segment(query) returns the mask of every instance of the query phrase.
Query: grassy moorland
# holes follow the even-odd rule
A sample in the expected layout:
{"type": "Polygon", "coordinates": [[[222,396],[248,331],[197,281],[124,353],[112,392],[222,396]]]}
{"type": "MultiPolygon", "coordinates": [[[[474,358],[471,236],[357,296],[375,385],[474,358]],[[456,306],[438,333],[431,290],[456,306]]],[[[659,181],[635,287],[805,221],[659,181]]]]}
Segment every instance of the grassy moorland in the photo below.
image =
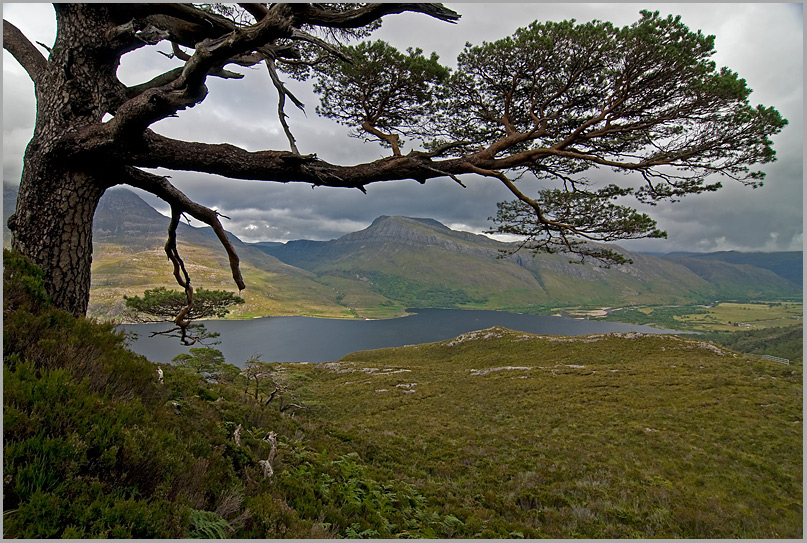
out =
{"type": "Polygon", "coordinates": [[[438,343],[357,353],[330,364],[253,364],[246,373],[207,352],[161,368],[165,377],[159,383],[155,364],[126,350],[124,337],[107,324],[75,318],[49,306],[38,270],[11,253],[4,253],[4,466],[4,537],[240,538],[385,537],[575,537],[800,538],[803,534],[802,495],[802,367],[746,358],[699,340],[659,336],[542,337],[494,328],[438,343]]]}
{"type": "Polygon", "coordinates": [[[460,535],[605,538],[616,537],[800,537],[802,528],[802,451],[801,368],[747,359],[698,340],[659,336],[542,337],[493,328],[435,344],[356,353],[337,363],[305,367],[310,400],[319,415],[333,425],[333,436],[355,450],[386,478],[407,482],[464,523],[460,535]]]}

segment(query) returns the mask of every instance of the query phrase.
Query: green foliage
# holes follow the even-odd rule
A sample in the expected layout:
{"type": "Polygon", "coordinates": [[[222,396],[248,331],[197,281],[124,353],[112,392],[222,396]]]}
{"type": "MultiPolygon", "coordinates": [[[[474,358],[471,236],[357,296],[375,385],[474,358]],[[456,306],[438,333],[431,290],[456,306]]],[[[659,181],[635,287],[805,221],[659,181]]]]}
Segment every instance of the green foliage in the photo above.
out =
{"type": "Polygon", "coordinates": [[[227,538],[231,528],[228,522],[215,513],[209,511],[191,510],[190,517],[191,531],[189,535],[191,538],[212,539],[220,539],[227,538]]]}
{"type": "MultiPolygon", "coordinates": [[[[294,388],[309,407],[291,416],[257,401],[246,377],[212,379],[228,365],[217,351],[193,350],[182,366],[163,365],[164,383],[156,383],[156,365],[123,349],[123,337],[106,326],[45,307],[31,314],[32,301],[22,297],[4,305],[3,430],[4,536],[11,538],[216,538],[419,537],[423,538],[654,537],[802,537],[801,368],[721,354],[702,341],[668,337],[545,338],[497,329],[434,344],[352,354],[334,365],[250,364],[271,380],[294,388]],[[260,460],[270,460],[274,475],[266,478],[260,460]],[[240,426],[240,445],[233,435],[240,426]]],[[[22,278],[23,260],[5,276],[22,278]]]]}
{"type": "Polygon", "coordinates": [[[4,313],[7,306],[17,307],[27,303],[29,311],[37,311],[49,304],[49,299],[45,290],[44,281],[44,273],[18,252],[3,248],[4,272],[3,276],[4,300],[4,313]]]}
{"type": "Polygon", "coordinates": [[[540,191],[532,198],[505,182],[519,200],[500,206],[496,232],[521,234],[536,248],[574,252],[622,264],[619,253],[592,249],[580,242],[665,236],[649,216],[610,200],[632,194],[642,203],[681,199],[685,195],[716,191],[722,186],[709,177],[717,173],[755,187],[760,185],[765,173],[749,168],[776,160],[770,139],[788,124],[773,107],[749,105],[750,88],[734,71],[714,64],[714,37],[689,30],[677,16],[661,17],[658,12],[642,11],[640,20],[621,29],[608,22],[534,22],[497,41],[466,46],[458,58],[458,69],[452,74],[438,64],[436,54],[427,60],[418,50],[403,54],[381,41],[344,48],[350,60],[323,65],[315,89],[323,102],[317,111],[393,147],[397,155],[398,133],[423,140],[434,154],[446,153],[458,157],[484,151],[496,165],[472,171],[504,180],[506,170],[527,171],[562,188],[540,191]],[[610,186],[598,190],[582,175],[592,167],[639,172],[647,183],[635,190],[610,186]]]}
{"type": "Polygon", "coordinates": [[[664,328],[672,330],[680,330],[682,326],[681,317],[693,315],[703,315],[707,313],[704,309],[698,307],[688,306],[663,306],[659,307],[654,307],[645,312],[634,308],[621,308],[617,311],[612,312],[605,320],[609,320],[617,322],[640,324],[652,324],[660,328],[664,328]]]}
{"type": "Polygon", "coordinates": [[[203,324],[191,322],[194,320],[211,317],[223,318],[229,311],[231,306],[245,303],[244,299],[226,291],[198,289],[192,294],[192,303],[188,309],[188,296],[183,292],[159,287],[144,292],[144,298],[124,296],[128,314],[127,318],[140,322],[173,321],[177,326],[169,330],[155,332],[155,334],[177,337],[186,345],[199,344],[207,345],[206,340],[218,337],[218,333],[209,333],[203,324]]]}
{"type": "MultiPolygon", "coordinates": [[[[113,538],[181,538],[189,535],[187,504],[213,511],[223,490],[239,482],[235,463],[240,451],[227,451],[219,429],[220,415],[214,405],[199,399],[197,393],[204,385],[199,376],[165,366],[165,385],[158,385],[155,364],[125,349],[125,338],[108,324],[101,324],[38,304],[35,289],[30,296],[4,296],[4,420],[4,537],[113,538]]],[[[34,284],[39,275],[24,258],[5,258],[4,290],[34,284]]],[[[260,412],[249,420],[265,424],[260,412]]],[[[241,398],[240,391],[232,391],[231,396],[241,398]]],[[[260,444],[254,450],[265,453],[260,444]]]]}
{"type": "Polygon", "coordinates": [[[235,366],[226,362],[223,355],[219,350],[207,347],[201,348],[191,348],[188,353],[179,354],[171,360],[175,362],[181,367],[187,368],[203,377],[204,379],[219,382],[234,382],[240,374],[240,370],[235,366]]]}
{"type": "Polygon", "coordinates": [[[349,453],[333,460],[328,460],[322,455],[304,455],[302,464],[283,472],[279,484],[286,497],[286,502],[300,514],[309,517],[317,517],[342,537],[353,538],[425,537],[429,538],[458,536],[464,532],[464,524],[454,516],[440,514],[428,506],[428,500],[410,485],[398,482],[382,483],[375,479],[356,453],[349,453]]]}
{"type": "Polygon", "coordinates": [[[774,356],[787,359],[795,363],[803,363],[803,325],[788,327],[775,327],[756,330],[747,330],[735,332],[715,332],[703,334],[703,338],[739,352],[774,356]]]}
{"type": "MultiPolygon", "coordinates": [[[[634,209],[613,203],[618,198],[631,194],[633,189],[624,189],[613,185],[594,191],[576,191],[570,192],[557,189],[539,191],[542,213],[553,216],[553,220],[569,226],[577,233],[584,233],[588,239],[603,241],[643,238],[664,238],[668,235],[656,228],[656,222],[647,215],[638,213],[634,209]]],[[[539,225],[536,220],[535,209],[523,201],[498,202],[497,216],[491,218],[498,227],[488,233],[512,234],[522,237],[529,248],[536,252],[543,251],[553,252],[559,249],[617,264],[633,263],[616,251],[567,237],[562,231],[553,236],[548,229],[539,225]]]]}
{"type": "MultiPolygon", "coordinates": [[[[764,174],[750,171],[747,165],[768,163],[775,158],[768,135],[778,133],[787,123],[771,108],[752,108],[748,103],[749,90],[737,74],[725,69],[717,70],[712,60],[714,37],[689,31],[679,18],[643,11],[640,21],[621,29],[601,20],[577,25],[574,21],[534,23],[499,41],[466,47],[459,57],[459,68],[450,81],[447,101],[449,132],[477,145],[487,146],[513,133],[537,135],[525,138],[521,152],[534,151],[535,165],[525,166],[538,177],[563,182],[563,189],[540,191],[534,199],[546,219],[539,221],[533,208],[520,201],[500,205],[496,232],[524,234],[534,247],[586,253],[587,247],[567,242],[565,235],[600,241],[664,236],[648,216],[609,202],[610,195],[589,188],[579,173],[602,164],[619,169],[621,162],[636,162],[648,183],[634,192],[640,201],[651,202],[719,189],[720,183],[706,183],[707,175],[717,172],[755,184],[764,174]],[[670,174],[655,166],[662,163],[676,165],[682,173],[670,174]],[[574,150],[556,152],[551,149],[567,147],[573,140],[574,150]]],[[[593,255],[607,259],[615,254],[593,255]]]]}
{"type": "MultiPolygon", "coordinates": [[[[173,320],[177,315],[187,304],[186,293],[175,290],[169,290],[164,287],[159,287],[145,291],[142,298],[138,296],[124,296],[126,307],[138,315],[145,316],[145,320],[173,320]]],[[[193,292],[193,306],[186,318],[191,319],[198,319],[215,317],[222,318],[229,312],[232,305],[244,304],[244,299],[228,291],[210,290],[199,288],[193,292]]]]}
{"type": "MultiPolygon", "coordinates": [[[[714,53],[714,37],[691,31],[676,17],[643,11],[640,21],[621,29],[600,20],[576,25],[574,21],[537,23],[516,30],[513,36],[478,46],[468,45],[458,58],[459,69],[450,82],[452,126],[470,141],[489,144],[504,136],[503,115],[519,134],[535,129],[535,115],[541,115],[542,129],[535,147],[549,147],[589,121],[589,139],[575,142],[578,152],[596,159],[586,164],[562,155],[542,156],[536,171],[539,175],[570,174],[592,166],[599,160],[637,153],[643,158],[675,159],[698,171],[705,155],[713,158],[711,166],[736,175],[748,174],[743,162],[767,162],[770,158],[770,143],[763,134],[778,132],[786,123],[773,112],[754,110],[747,105],[750,91],[736,74],[726,69],[717,70],[710,58],[714,53]],[[656,148],[646,143],[669,139],[686,132],[705,145],[690,158],[684,158],[682,146],[699,145],[687,138],[656,148]],[[748,133],[738,138],[735,121],[748,128],[748,133]],[[725,140],[733,150],[716,147],[715,142],[725,140]],[[605,129],[597,123],[608,120],[605,129]]],[[[700,174],[693,185],[679,184],[670,177],[661,177],[655,195],[648,187],[641,192],[652,198],[675,196],[681,190],[688,192],[704,190],[700,174]]]]}
{"type": "Polygon", "coordinates": [[[328,406],[320,412],[335,428],[331,447],[352,448],[381,474],[413,486],[433,505],[462,522],[461,537],[593,538],[724,537],[802,537],[802,459],[801,368],[719,353],[699,339],[653,336],[542,337],[494,328],[440,343],[355,353],[332,365],[312,367],[311,393],[328,406]]]}
{"type": "Polygon", "coordinates": [[[476,297],[469,294],[463,289],[434,284],[413,281],[403,276],[378,272],[362,272],[370,281],[372,290],[392,300],[399,301],[405,305],[412,306],[436,308],[455,308],[463,305],[484,303],[487,299],[480,297],[476,297]]]}
{"type": "Polygon", "coordinates": [[[436,100],[440,95],[440,85],[448,76],[448,69],[440,65],[436,53],[426,58],[420,49],[408,49],[406,54],[401,53],[381,40],[343,47],[343,51],[350,61],[340,61],[324,64],[318,71],[318,80],[313,89],[321,96],[321,104],[316,110],[318,114],[335,119],[341,123],[357,128],[356,136],[373,136],[386,144],[384,137],[374,131],[390,133],[417,134],[422,132],[424,123],[428,122],[436,113],[436,100]]]}

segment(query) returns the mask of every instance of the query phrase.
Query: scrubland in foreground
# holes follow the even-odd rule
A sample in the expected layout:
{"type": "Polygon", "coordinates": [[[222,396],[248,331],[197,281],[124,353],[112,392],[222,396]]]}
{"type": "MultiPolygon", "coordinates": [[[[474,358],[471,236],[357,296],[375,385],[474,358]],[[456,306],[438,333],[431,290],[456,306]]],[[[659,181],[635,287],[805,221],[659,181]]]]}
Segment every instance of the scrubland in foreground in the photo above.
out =
{"type": "Polygon", "coordinates": [[[802,367],[752,359],[699,340],[660,336],[542,337],[494,328],[438,343],[358,353],[327,364],[266,364],[260,385],[226,363],[161,367],[164,381],[158,383],[155,364],[124,349],[125,340],[108,325],[72,317],[48,306],[38,271],[11,253],[4,253],[4,536],[9,537],[547,537],[802,537],[802,367]]]}

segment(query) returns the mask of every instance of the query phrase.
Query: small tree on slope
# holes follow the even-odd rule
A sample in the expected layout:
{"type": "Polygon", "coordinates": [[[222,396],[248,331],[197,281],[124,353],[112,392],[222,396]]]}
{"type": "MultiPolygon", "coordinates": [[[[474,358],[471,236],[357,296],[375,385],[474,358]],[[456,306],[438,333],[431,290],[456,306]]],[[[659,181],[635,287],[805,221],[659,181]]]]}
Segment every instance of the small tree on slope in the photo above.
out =
{"type": "Polygon", "coordinates": [[[158,322],[173,321],[177,328],[162,332],[153,332],[152,335],[171,335],[176,332],[184,345],[191,345],[197,342],[217,335],[206,332],[203,325],[191,323],[195,320],[214,317],[223,318],[229,311],[231,306],[245,303],[244,299],[227,291],[199,289],[192,294],[191,303],[188,303],[188,294],[174,290],[169,290],[164,287],[144,291],[143,297],[135,296],[124,296],[125,304],[131,318],[137,322],[158,322]]]}

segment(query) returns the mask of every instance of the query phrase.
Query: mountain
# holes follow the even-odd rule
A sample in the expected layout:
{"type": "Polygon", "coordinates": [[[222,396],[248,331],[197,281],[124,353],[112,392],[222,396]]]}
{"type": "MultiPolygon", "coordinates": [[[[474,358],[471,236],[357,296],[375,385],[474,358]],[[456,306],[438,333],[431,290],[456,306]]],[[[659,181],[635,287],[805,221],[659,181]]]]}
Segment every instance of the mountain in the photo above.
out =
{"type": "Polygon", "coordinates": [[[803,251],[772,252],[752,252],[722,251],[710,253],[689,253],[685,252],[669,253],[662,256],[676,261],[688,267],[699,275],[709,268],[704,266],[703,261],[718,261],[741,265],[746,265],[769,270],[799,286],[803,285],[803,251]]]}
{"type": "MultiPolygon", "coordinates": [[[[241,259],[247,289],[242,294],[247,301],[234,316],[292,315],[297,314],[336,317],[388,317],[403,314],[406,307],[445,307],[476,308],[545,313],[560,307],[592,307],[702,303],[728,299],[767,300],[801,296],[801,286],[762,266],[711,259],[664,257],[630,253],[614,246],[634,262],[605,269],[594,263],[574,264],[569,255],[531,254],[528,250],[509,255],[515,247],[481,235],[451,230],[434,219],[380,216],[367,228],[330,241],[299,241],[248,244],[228,233],[241,259]]],[[[177,288],[163,250],[169,220],[129,190],[116,188],[107,192],[99,203],[94,222],[94,255],[90,313],[97,316],[118,316],[123,308],[123,296],[140,294],[146,289],[161,286],[177,288]]],[[[234,290],[226,255],[210,228],[194,228],[182,223],[178,230],[178,245],[196,287],[234,290]]],[[[4,185],[4,217],[12,212],[17,188],[4,185]]],[[[8,243],[9,236],[4,224],[4,243],[8,243]]]]}
{"type": "MultiPolygon", "coordinates": [[[[123,295],[142,295],[144,290],[164,286],[171,289],[180,289],[172,277],[172,268],[163,250],[167,234],[169,219],[159,213],[134,193],[126,189],[118,188],[107,191],[100,201],[94,218],[92,280],[89,315],[104,317],[118,317],[124,309],[123,295]]],[[[286,264],[227,233],[241,260],[241,268],[247,287],[241,294],[247,302],[233,312],[234,316],[244,317],[305,314],[338,317],[353,316],[337,299],[337,295],[331,288],[316,281],[313,273],[286,264]]],[[[234,291],[236,287],[231,275],[227,256],[211,228],[195,228],[181,222],[178,228],[178,247],[196,287],[234,291]]],[[[14,209],[18,188],[4,184],[4,245],[10,244],[10,233],[5,225],[5,220],[14,209]]]]}
{"type": "Polygon", "coordinates": [[[639,304],[692,303],[730,298],[759,299],[800,295],[800,288],[767,269],[712,261],[713,273],[701,275],[681,263],[648,255],[631,254],[613,247],[633,260],[632,264],[603,268],[593,264],[583,265],[571,262],[568,255],[531,254],[527,251],[506,255],[515,247],[481,235],[454,231],[432,219],[381,216],[366,229],[329,241],[292,241],[280,246],[263,246],[262,250],[291,265],[314,272],[321,281],[339,288],[357,280],[365,286],[365,290],[406,305],[427,305],[431,307],[476,307],[529,311],[552,307],[576,305],[599,306],[639,304]]]}

